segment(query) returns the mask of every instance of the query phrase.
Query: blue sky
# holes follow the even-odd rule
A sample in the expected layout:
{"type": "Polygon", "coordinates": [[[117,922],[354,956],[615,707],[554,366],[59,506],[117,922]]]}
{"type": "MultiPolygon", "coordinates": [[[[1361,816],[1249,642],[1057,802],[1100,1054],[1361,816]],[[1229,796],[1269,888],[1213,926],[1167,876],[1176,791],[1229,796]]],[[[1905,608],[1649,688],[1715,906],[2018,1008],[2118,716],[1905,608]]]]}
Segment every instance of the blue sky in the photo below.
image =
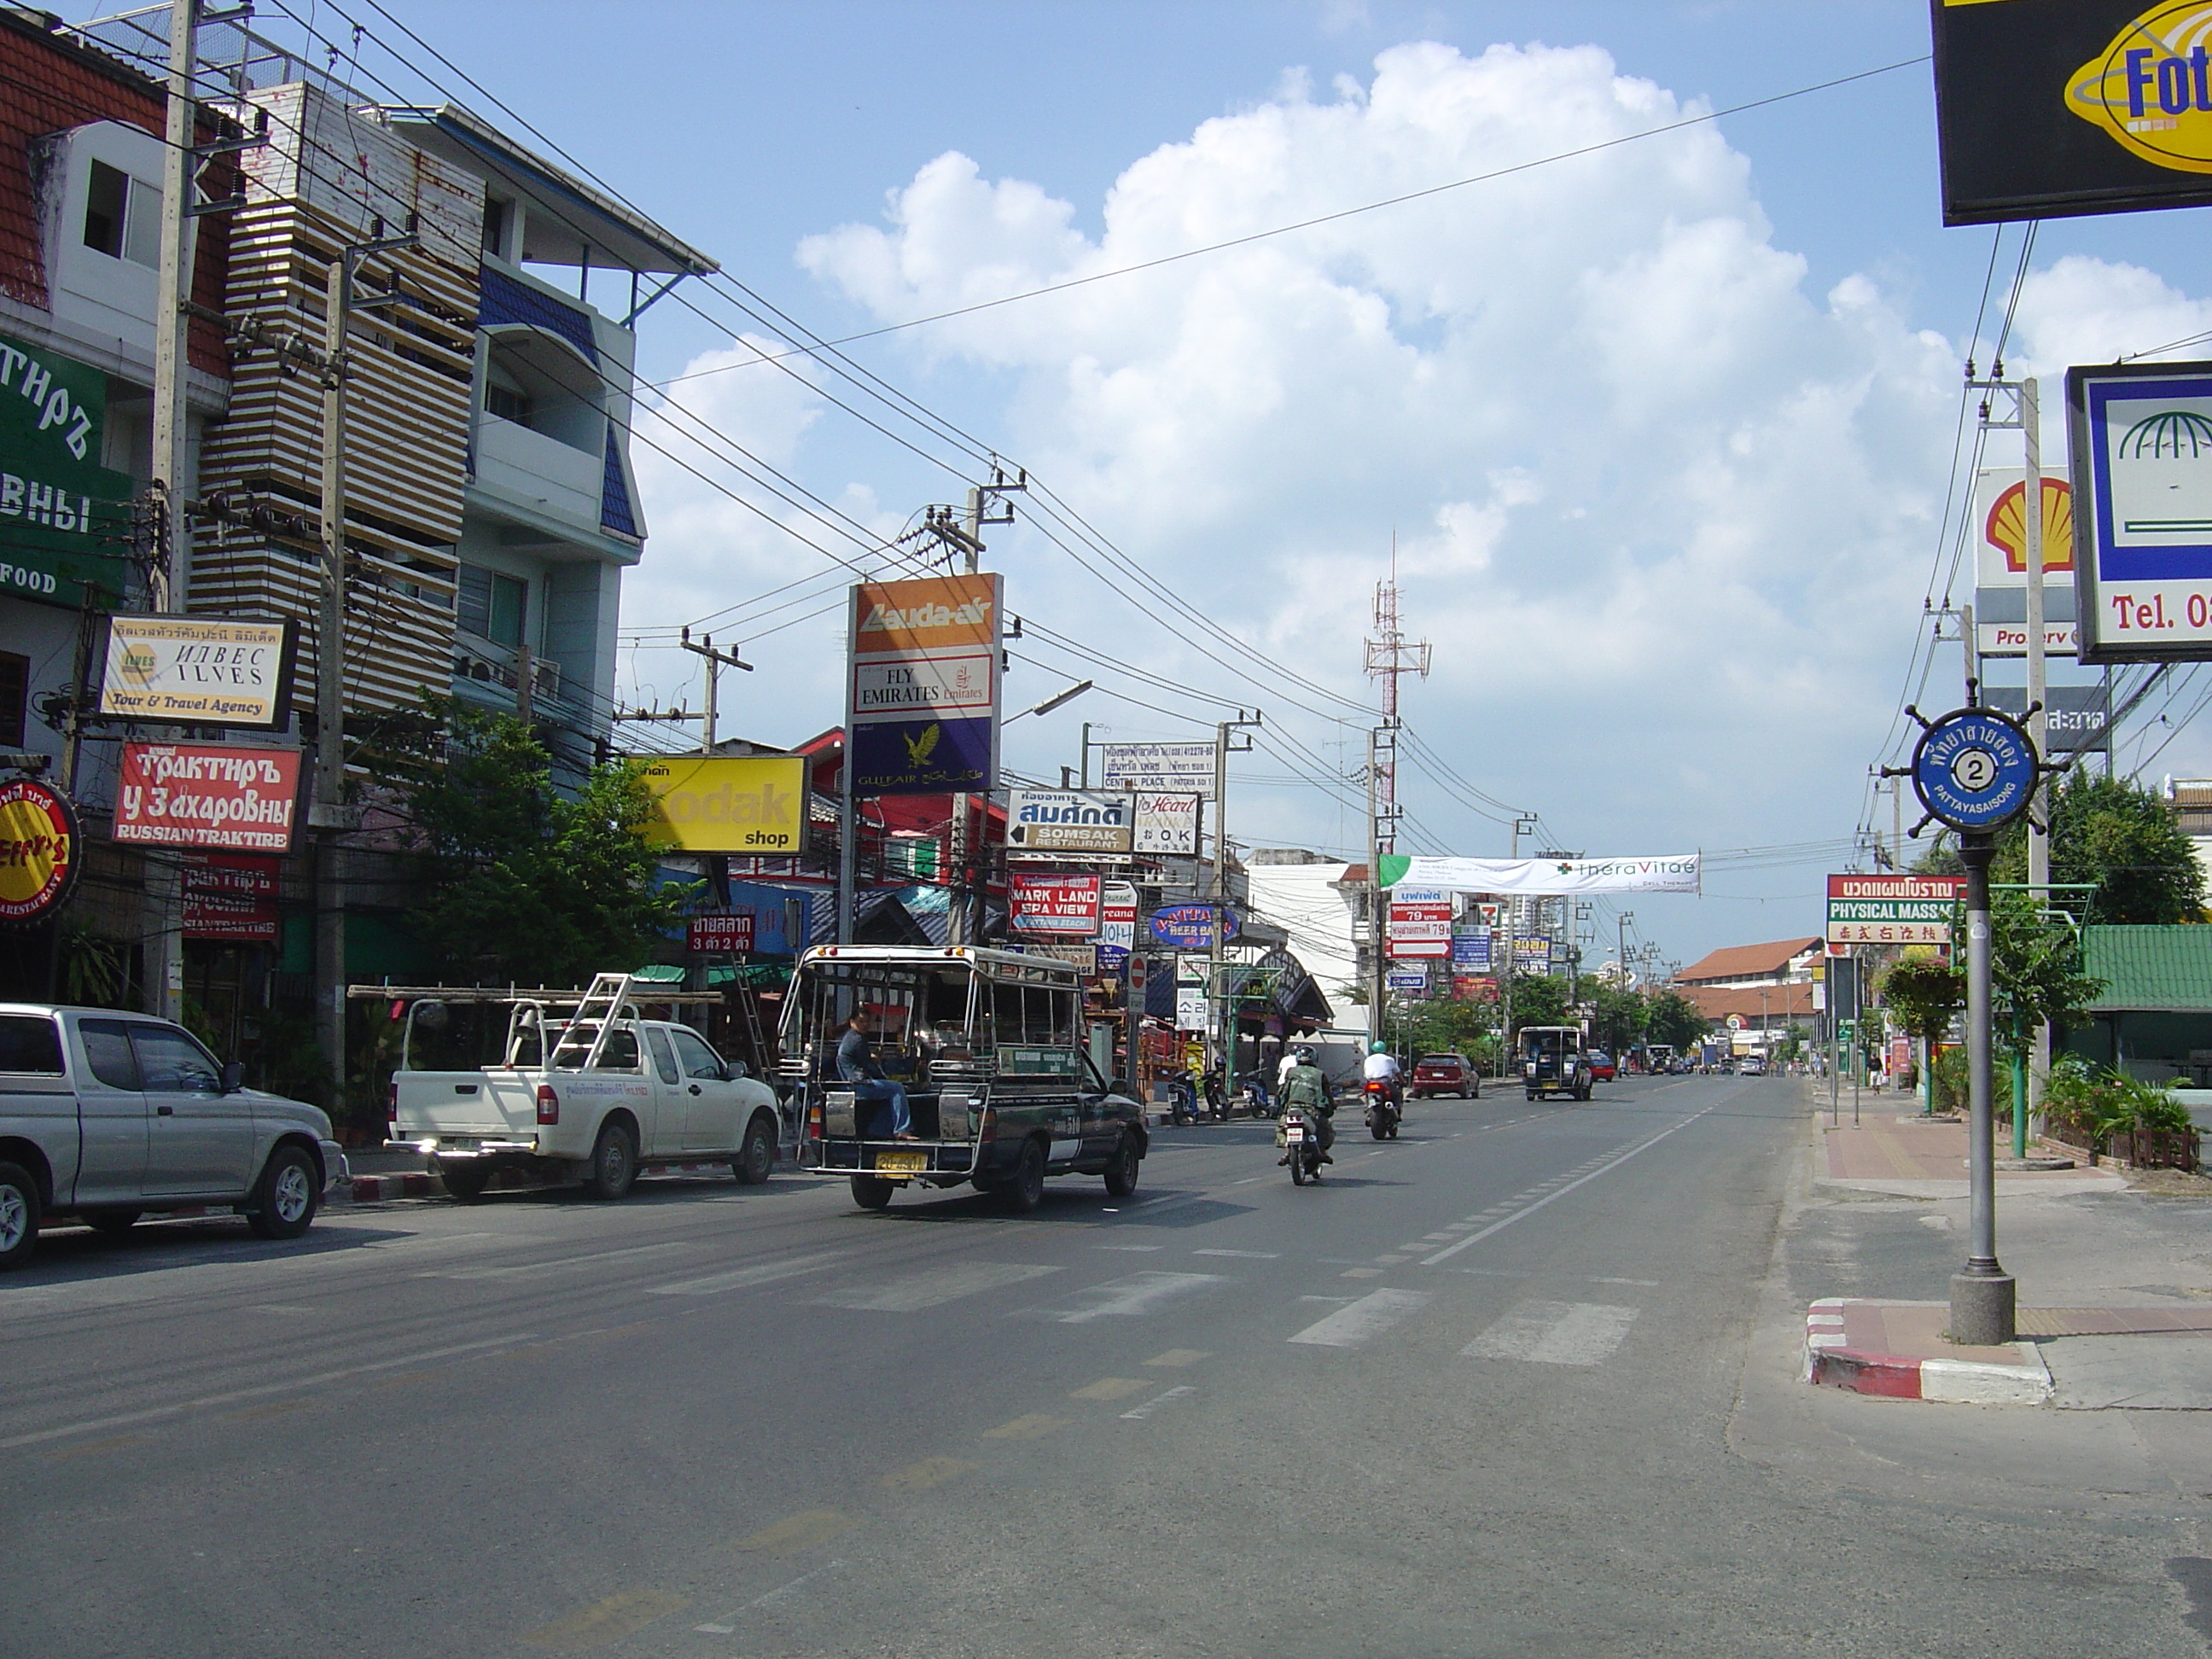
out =
{"type": "MultiPolygon", "coordinates": [[[[1929,70],[1921,64],[1577,162],[854,347],[857,360],[1043,479],[1127,552],[1242,636],[1344,696],[1364,696],[1358,641],[1395,532],[1408,619],[1437,644],[1437,673],[1406,699],[1429,748],[1492,803],[1408,769],[1417,850],[1502,853],[1501,803],[1543,816],[1543,841],[1596,855],[1829,844],[1711,866],[1705,898],[1640,901],[1637,925],[1671,955],[1817,929],[1819,881],[1865,811],[1865,769],[1893,744],[1948,488],[1960,365],[1990,258],[1992,232],[1940,227],[1929,70]]],[[[392,12],[642,208],[811,329],[833,337],[1294,220],[1923,54],[1925,0],[1385,4],[493,4],[385,0],[392,12]]],[[[1299,711],[1191,645],[1188,629],[1107,595],[1026,520],[993,540],[1012,607],[1176,688],[1261,704],[1282,733],[1239,782],[1231,830],[1261,842],[1349,848],[1357,787],[1283,781],[1358,760],[1358,720],[1299,711]]],[[[626,598],[626,623],[644,630],[726,610],[762,670],[733,690],[739,730],[791,740],[838,718],[831,618],[769,630],[748,597],[828,563],[676,467],[642,465],[654,538],[626,598]]],[[[2093,361],[2206,326],[2198,214],[2053,221],[2039,232],[2012,363],[2055,379],[2069,361],[2093,361]]],[[[951,475],[848,417],[805,383],[753,366],[683,382],[676,395],[879,533],[957,490],[951,475]]],[[[1119,680],[1155,710],[1097,693],[1009,733],[1016,766],[1055,777],[1086,718],[1127,736],[1191,737],[1217,705],[1119,680]]],[[[727,337],[671,301],[645,319],[640,365],[653,378],[719,365],[727,337]]],[[[625,659],[625,695],[697,702],[686,659],[650,646],[625,659]]],[[[1040,650],[1016,665],[1009,706],[1036,701],[1082,671],[1040,650]]],[[[416,50],[370,14],[362,63],[402,82],[416,50]]],[[[2150,774],[2212,765],[2191,732],[2159,755],[2150,774]]],[[[288,0],[328,31],[331,4],[288,0]]],[[[2004,238],[2001,292],[2020,242],[2004,238]]]]}

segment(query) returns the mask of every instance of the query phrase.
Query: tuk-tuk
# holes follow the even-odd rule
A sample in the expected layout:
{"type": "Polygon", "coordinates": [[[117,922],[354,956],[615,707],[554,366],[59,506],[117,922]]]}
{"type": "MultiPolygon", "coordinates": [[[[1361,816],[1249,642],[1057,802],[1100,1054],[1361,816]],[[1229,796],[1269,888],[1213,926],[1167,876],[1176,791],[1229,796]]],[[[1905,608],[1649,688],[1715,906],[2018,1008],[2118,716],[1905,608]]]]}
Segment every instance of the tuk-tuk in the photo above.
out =
{"type": "Polygon", "coordinates": [[[1580,1028],[1573,1026],[1529,1026],[1519,1031],[1526,1098],[1532,1101],[1559,1093],[1584,1102],[1591,1099],[1593,1079],[1580,1028]]]}
{"type": "Polygon", "coordinates": [[[787,998],[781,1027],[781,1084],[798,1097],[804,1129],[802,1163],[815,1173],[847,1175],[857,1205],[880,1210],[902,1184],[947,1188],[968,1182],[1024,1212],[1037,1206],[1047,1176],[1076,1174],[1102,1176],[1109,1195],[1133,1193],[1149,1141],[1141,1106],[1113,1089],[1082,1038],[1080,978],[1072,965],[1054,959],[989,948],[825,945],[803,954],[787,998]],[[884,1090],[842,1076],[836,1054],[855,1014],[883,1077],[903,1087],[911,1121],[906,1138],[893,1133],[884,1090]]]}

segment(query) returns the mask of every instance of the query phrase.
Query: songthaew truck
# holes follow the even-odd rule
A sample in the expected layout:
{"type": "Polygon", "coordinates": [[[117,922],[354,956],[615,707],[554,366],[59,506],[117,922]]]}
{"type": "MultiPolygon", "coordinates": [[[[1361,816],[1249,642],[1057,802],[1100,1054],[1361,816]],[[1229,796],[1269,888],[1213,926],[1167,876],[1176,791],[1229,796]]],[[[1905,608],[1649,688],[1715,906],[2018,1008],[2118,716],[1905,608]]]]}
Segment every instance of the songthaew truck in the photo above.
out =
{"type": "Polygon", "coordinates": [[[1585,1101],[1591,1099],[1593,1079],[1581,1029],[1572,1026],[1532,1026],[1522,1028],[1518,1035],[1522,1058],[1523,1081],[1527,1099],[1534,1100],[1559,1094],[1585,1101]]]}
{"type": "Polygon", "coordinates": [[[1110,1085],[1083,1031],[1080,980],[1073,966],[1050,958],[994,949],[828,945],[805,953],[786,1000],[779,1047],[785,1085],[803,1104],[805,1164],[815,1172],[848,1176],[856,1204],[880,1210],[902,1185],[946,1188],[969,1182],[1024,1212],[1037,1206],[1049,1175],[1101,1176],[1109,1195],[1133,1193],[1149,1141],[1141,1107],[1110,1085]],[[855,1081],[838,1060],[848,1031],[866,1043],[850,1053],[867,1074],[855,1081]],[[904,1096],[909,1127],[896,1130],[893,1085],[904,1096]]]}
{"type": "Polygon", "coordinates": [[[600,974],[585,992],[352,987],[352,995],[388,1000],[404,1013],[398,1066],[391,1078],[387,1145],[427,1153],[452,1197],[471,1202],[500,1170],[517,1167],[543,1178],[577,1180],[604,1199],[624,1196],[643,1164],[728,1162],[739,1182],[766,1182],[783,1138],[774,1091],[719,1054],[696,1030],[678,1022],[641,1018],[640,1007],[720,1002],[720,996],[634,986],[626,974],[600,974]]]}

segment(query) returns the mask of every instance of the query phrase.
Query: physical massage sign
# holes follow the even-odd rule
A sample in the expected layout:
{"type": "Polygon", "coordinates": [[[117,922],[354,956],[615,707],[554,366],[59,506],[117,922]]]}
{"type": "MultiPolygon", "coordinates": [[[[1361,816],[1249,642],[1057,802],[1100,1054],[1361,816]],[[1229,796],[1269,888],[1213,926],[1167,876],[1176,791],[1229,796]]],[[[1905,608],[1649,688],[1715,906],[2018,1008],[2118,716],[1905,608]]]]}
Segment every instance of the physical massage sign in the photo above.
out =
{"type": "Polygon", "coordinates": [[[0,923],[30,923],[44,920],[68,897],[78,874],[78,837],[75,812],[66,795],[35,779],[16,778],[0,782],[0,923]]]}

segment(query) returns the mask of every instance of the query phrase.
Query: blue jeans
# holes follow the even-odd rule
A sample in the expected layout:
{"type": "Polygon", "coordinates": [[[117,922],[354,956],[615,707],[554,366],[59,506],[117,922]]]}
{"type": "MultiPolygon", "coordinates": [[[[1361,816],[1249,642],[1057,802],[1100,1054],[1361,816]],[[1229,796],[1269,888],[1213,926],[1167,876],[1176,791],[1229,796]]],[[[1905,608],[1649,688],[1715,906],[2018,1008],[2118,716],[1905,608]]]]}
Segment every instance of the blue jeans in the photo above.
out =
{"type": "Polygon", "coordinates": [[[908,1132],[912,1125],[906,1090],[902,1083],[887,1079],[858,1079],[852,1084],[856,1102],[888,1101],[890,1126],[884,1133],[894,1137],[908,1132]]]}

